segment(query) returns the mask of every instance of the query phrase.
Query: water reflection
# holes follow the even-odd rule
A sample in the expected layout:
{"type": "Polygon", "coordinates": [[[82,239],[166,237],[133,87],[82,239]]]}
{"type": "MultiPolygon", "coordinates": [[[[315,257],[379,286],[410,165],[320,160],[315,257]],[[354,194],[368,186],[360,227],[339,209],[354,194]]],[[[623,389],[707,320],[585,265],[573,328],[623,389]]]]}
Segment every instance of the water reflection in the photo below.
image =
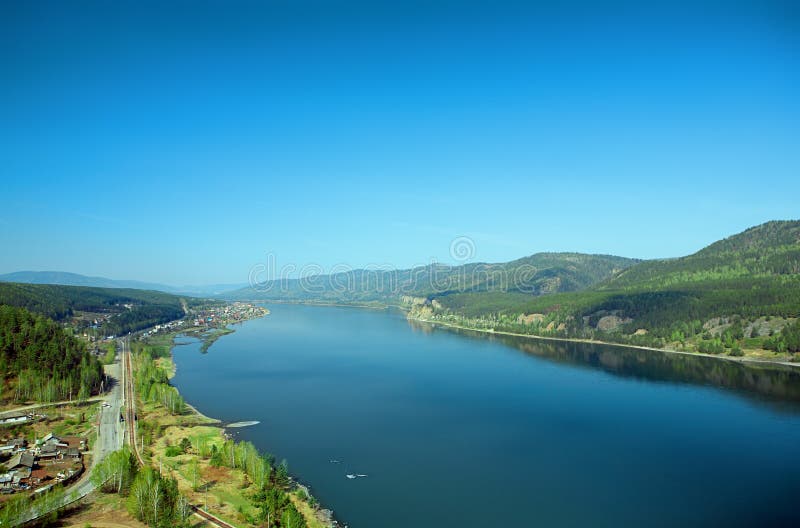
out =
{"type": "Polygon", "coordinates": [[[439,330],[446,330],[477,338],[493,340],[518,349],[530,355],[560,363],[599,369],[620,376],[654,381],[708,385],[733,390],[745,396],[775,404],[781,409],[800,413],[800,368],[774,364],[732,361],[706,357],[645,350],[609,345],[540,340],[499,334],[490,334],[435,325],[409,320],[412,330],[430,333],[439,330]]]}

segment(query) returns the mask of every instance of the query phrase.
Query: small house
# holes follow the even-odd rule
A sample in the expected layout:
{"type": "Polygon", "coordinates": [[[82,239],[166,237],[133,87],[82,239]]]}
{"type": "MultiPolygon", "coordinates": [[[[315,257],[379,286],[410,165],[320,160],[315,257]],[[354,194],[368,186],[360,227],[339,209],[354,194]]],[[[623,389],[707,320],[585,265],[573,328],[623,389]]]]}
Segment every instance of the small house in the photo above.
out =
{"type": "Polygon", "coordinates": [[[56,445],[52,444],[44,444],[39,450],[39,455],[38,453],[39,458],[46,459],[44,458],[53,459],[59,455],[59,451],[56,445]]]}
{"type": "Polygon", "coordinates": [[[29,413],[22,411],[17,412],[11,412],[7,413],[0,417],[0,425],[9,425],[23,423],[27,422],[30,418],[29,413]]]}
{"type": "Polygon", "coordinates": [[[6,465],[9,470],[23,467],[32,468],[34,464],[34,457],[32,453],[28,452],[21,452],[13,456],[6,465]]]}

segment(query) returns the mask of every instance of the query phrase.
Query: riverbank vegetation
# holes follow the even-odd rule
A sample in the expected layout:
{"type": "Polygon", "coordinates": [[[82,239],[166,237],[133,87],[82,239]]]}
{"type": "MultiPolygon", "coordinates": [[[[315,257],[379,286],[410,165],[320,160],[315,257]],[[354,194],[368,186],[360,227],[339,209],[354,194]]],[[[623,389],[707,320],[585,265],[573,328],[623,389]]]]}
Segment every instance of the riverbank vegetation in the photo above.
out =
{"type": "Polygon", "coordinates": [[[174,412],[162,398],[147,398],[145,388],[167,384],[174,370],[169,350],[174,335],[160,335],[133,345],[137,394],[139,398],[137,430],[142,457],[153,467],[160,467],[165,478],[175,479],[177,490],[191,502],[236,525],[303,528],[321,528],[328,526],[314,499],[301,487],[292,480],[285,462],[278,463],[272,455],[260,453],[250,442],[237,442],[226,436],[215,420],[204,417],[187,405],[182,412],[174,412]]]}
{"type": "Polygon", "coordinates": [[[771,221],[714,243],[687,257],[644,261],[611,256],[574,253],[540,253],[510,262],[497,264],[473,263],[456,266],[436,264],[405,270],[356,270],[306,279],[267,282],[229,294],[231,298],[263,299],[314,304],[334,304],[400,306],[407,310],[410,318],[489,331],[499,331],[545,337],[590,340],[666,349],[783,361],[799,360],[795,326],[800,314],[800,221],[771,221]]]}
{"type": "Polygon", "coordinates": [[[763,359],[792,360],[798,350],[796,332],[800,310],[800,222],[770,222],[716,243],[692,255],[676,259],[642,262],[587,290],[534,297],[502,292],[447,292],[422,299],[409,305],[410,317],[480,329],[553,337],[585,339],[713,354],[746,355],[763,359]]]}
{"type": "Polygon", "coordinates": [[[179,493],[176,479],[164,476],[152,467],[139,468],[135,457],[127,447],[109,455],[102,463],[95,467],[91,479],[100,491],[107,493],[114,493],[126,498],[127,509],[134,518],[151,527],[165,528],[190,526],[189,519],[192,513],[188,500],[179,493]]]}
{"type": "Polygon", "coordinates": [[[164,347],[151,347],[134,341],[131,346],[133,353],[137,396],[145,402],[160,404],[173,415],[182,415],[186,410],[186,404],[176,388],[169,384],[170,372],[161,364],[156,363],[156,359],[165,359],[164,347]]]}

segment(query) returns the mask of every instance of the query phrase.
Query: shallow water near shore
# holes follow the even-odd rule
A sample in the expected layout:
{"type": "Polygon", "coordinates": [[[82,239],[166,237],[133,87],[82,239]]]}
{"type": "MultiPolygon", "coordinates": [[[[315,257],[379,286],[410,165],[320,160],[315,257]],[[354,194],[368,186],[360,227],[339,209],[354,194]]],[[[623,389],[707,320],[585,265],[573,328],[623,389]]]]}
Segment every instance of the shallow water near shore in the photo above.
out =
{"type": "Polygon", "coordinates": [[[800,374],[788,367],[748,366],[720,360],[588,344],[552,342],[455,332],[407,321],[402,313],[335,307],[271,305],[271,315],[239,325],[202,355],[198,342],[173,349],[178,371],[173,381],[186,399],[203,413],[226,422],[258,421],[232,433],[289,462],[290,471],[308,486],[325,507],[334,509],[337,518],[353,527],[618,526],[745,526],[800,525],[800,514],[794,506],[800,485],[800,374]]]}

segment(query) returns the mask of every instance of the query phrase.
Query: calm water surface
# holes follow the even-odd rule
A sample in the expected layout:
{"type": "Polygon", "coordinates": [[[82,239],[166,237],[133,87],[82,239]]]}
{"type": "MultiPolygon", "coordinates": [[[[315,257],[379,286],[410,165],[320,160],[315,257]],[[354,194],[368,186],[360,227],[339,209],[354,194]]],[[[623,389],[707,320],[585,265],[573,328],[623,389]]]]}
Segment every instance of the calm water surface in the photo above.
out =
{"type": "Polygon", "coordinates": [[[176,347],[177,387],[200,411],[225,421],[260,420],[260,425],[237,430],[237,436],[289,461],[289,468],[340,520],[355,527],[650,526],[800,526],[800,408],[800,377],[790,369],[746,368],[730,362],[601,346],[473,336],[409,323],[402,314],[344,308],[273,305],[269,316],[245,323],[201,355],[198,344],[176,347]],[[366,478],[347,480],[346,473],[368,474],[366,478]]]}

